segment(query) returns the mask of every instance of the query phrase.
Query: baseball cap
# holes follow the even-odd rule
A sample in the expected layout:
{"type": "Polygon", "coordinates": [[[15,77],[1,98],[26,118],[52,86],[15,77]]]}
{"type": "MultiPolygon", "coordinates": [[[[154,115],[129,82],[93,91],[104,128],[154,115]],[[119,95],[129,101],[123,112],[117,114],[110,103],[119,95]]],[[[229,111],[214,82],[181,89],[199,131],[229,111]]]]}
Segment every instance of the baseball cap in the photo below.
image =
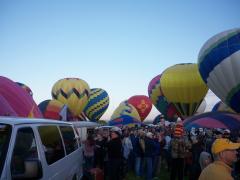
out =
{"type": "Polygon", "coordinates": [[[122,134],[122,132],[120,128],[115,126],[113,127],[112,127],[110,131],[114,132],[118,134],[120,137],[122,134]]]}
{"type": "Polygon", "coordinates": [[[230,139],[222,138],[218,138],[220,139],[216,139],[213,144],[212,146],[212,150],[211,148],[213,154],[216,154],[225,150],[235,150],[239,148],[240,148],[240,143],[234,143],[229,140],[230,139]]]}

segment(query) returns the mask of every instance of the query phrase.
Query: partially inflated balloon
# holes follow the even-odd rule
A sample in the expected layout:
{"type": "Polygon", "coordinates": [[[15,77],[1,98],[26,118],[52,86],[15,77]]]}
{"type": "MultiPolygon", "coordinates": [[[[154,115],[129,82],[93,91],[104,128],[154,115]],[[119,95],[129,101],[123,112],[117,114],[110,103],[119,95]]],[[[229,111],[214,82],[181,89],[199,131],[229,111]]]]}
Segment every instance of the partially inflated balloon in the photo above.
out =
{"type": "Polygon", "coordinates": [[[173,103],[177,109],[179,113],[181,113],[182,117],[185,118],[194,114],[198,108],[205,96],[208,90],[207,86],[206,85],[203,81],[199,73],[197,66],[197,64],[177,64],[166,69],[163,73],[161,79],[161,88],[163,92],[163,93],[167,99],[167,101],[173,103]]]}
{"type": "Polygon", "coordinates": [[[152,108],[152,103],[151,101],[147,96],[143,95],[135,95],[137,96],[132,96],[132,97],[128,99],[128,103],[134,106],[136,109],[140,117],[141,121],[142,121],[147,117],[150,112],[152,108]]]}
{"type": "Polygon", "coordinates": [[[22,83],[18,82],[15,82],[26,91],[32,96],[33,96],[33,93],[31,89],[26,85],[22,83]]]}
{"type": "Polygon", "coordinates": [[[38,107],[29,93],[28,93],[22,88],[13,81],[5,77],[0,76],[0,94],[5,100],[14,112],[20,117],[31,117],[40,118],[43,116],[38,108],[38,107]]]}
{"type": "Polygon", "coordinates": [[[232,29],[218,34],[209,39],[203,46],[200,51],[198,58],[199,71],[203,79],[207,85],[223,102],[229,106],[234,110],[240,114],[240,72],[239,74],[240,66],[240,28],[235,28],[237,29],[232,29]]]}
{"type": "Polygon", "coordinates": [[[45,118],[50,119],[61,120],[62,118],[60,114],[61,111],[64,105],[64,104],[59,101],[52,99],[54,100],[46,100],[40,103],[38,106],[42,113],[44,117],[45,118]]]}
{"type": "Polygon", "coordinates": [[[7,101],[1,94],[0,97],[0,116],[17,116],[17,114],[11,106],[7,101]]]}
{"type": "Polygon", "coordinates": [[[140,120],[140,117],[135,107],[127,102],[128,101],[123,101],[125,102],[120,103],[120,105],[116,108],[111,117],[111,119],[115,119],[121,116],[126,115],[130,116],[138,120],[140,120]]]}
{"type": "Polygon", "coordinates": [[[90,90],[90,95],[87,106],[85,107],[84,111],[89,120],[95,121],[99,120],[104,113],[107,109],[109,105],[109,98],[108,93],[104,90],[100,88],[95,88],[90,90]]]}
{"type": "Polygon", "coordinates": [[[86,105],[87,105],[90,92],[90,90],[88,84],[83,80],[76,78],[65,78],[60,80],[55,83],[52,89],[52,97],[57,100],[67,105],[73,115],[77,117],[82,112],[86,105]]]}
{"type": "Polygon", "coordinates": [[[163,115],[165,119],[172,120],[172,121],[176,120],[179,115],[180,117],[180,115],[177,111],[177,110],[173,104],[168,102],[161,89],[161,75],[159,75],[155,77],[150,81],[148,88],[148,91],[149,97],[151,100],[153,104],[163,115]]]}

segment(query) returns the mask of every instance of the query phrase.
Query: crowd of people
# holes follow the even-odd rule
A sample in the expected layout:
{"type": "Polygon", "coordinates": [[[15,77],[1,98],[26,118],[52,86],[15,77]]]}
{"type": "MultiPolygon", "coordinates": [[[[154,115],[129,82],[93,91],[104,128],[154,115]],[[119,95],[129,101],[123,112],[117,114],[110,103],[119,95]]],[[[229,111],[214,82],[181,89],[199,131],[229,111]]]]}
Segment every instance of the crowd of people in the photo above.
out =
{"type": "Polygon", "coordinates": [[[134,172],[135,176],[150,180],[161,175],[161,170],[168,171],[170,180],[181,180],[185,179],[194,180],[212,180],[216,178],[219,180],[236,180],[240,179],[240,158],[237,153],[240,146],[240,136],[239,132],[232,132],[227,129],[213,129],[193,128],[189,131],[185,130],[181,121],[177,122],[168,126],[161,125],[152,127],[147,126],[143,127],[125,127],[121,128],[115,127],[108,129],[101,128],[97,129],[93,132],[88,134],[87,140],[83,142],[84,164],[84,178],[88,179],[91,168],[99,168],[104,174],[104,179],[111,180],[123,180],[128,172],[134,172]]]}

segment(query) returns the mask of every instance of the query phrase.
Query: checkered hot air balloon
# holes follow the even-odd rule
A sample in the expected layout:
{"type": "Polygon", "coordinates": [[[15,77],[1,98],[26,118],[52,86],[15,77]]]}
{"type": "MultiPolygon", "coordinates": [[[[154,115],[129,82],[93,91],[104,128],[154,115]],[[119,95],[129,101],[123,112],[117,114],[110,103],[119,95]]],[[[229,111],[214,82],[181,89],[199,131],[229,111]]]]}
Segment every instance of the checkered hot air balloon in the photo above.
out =
{"type": "Polygon", "coordinates": [[[221,100],[235,111],[240,113],[240,72],[239,74],[240,66],[240,28],[237,28],[229,30],[220,33],[216,35],[211,38],[204,44],[199,53],[198,60],[198,67],[202,78],[207,85],[221,100]]]}
{"type": "Polygon", "coordinates": [[[84,80],[77,78],[65,78],[60,80],[55,83],[52,89],[52,95],[53,99],[55,99],[63,103],[64,104],[66,104],[73,115],[74,116],[78,117],[81,113],[85,107],[87,105],[90,93],[90,90],[88,85],[84,80]]]}
{"type": "Polygon", "coordinates": [[[109,105],[109,98],[108,93],[104,90],[100,88],[94,88],[90,90],[90,96],[87,105],[84,110],[85,114],[91,122],[92,121],[96,121],[100,119],[103,114],[104,114],[107,109],[109,105]]]}

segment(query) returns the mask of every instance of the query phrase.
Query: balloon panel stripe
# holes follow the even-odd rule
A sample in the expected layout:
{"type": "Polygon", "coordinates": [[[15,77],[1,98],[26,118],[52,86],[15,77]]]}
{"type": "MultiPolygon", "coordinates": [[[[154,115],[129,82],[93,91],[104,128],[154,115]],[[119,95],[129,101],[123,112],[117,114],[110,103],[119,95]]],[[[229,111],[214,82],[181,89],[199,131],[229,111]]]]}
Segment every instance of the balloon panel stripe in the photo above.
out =
{"type": "Polygon", "coordinates": [[[206,80],[209,76],[210,72],[220,63],[226,58],[230,56],[236,52],[240,50],[240,33],[237,34],[229,39],[226,40],[221,43],[216,47],[211,50],[207,55],[205,55],[203,59],[199,65],[199,70],[201,74],[204,81],[206,82],[206,80]],[[229,44],[232,41],[236,42],[233,45],[229,44]],[[224,48],[227,46],[229,46],[228,48],[224,48]],[[211,64],[208,63],[211,62],[211,64]]]}

